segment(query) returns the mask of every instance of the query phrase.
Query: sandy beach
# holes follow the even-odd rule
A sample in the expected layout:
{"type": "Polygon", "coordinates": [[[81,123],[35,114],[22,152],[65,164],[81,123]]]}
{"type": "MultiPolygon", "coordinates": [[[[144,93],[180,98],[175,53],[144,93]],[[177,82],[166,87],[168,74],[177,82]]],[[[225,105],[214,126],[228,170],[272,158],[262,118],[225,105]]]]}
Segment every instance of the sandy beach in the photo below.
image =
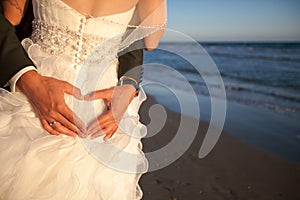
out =
{"type": "MultiPolygon", "coordinates": [[[[226,132],[222,132],[221,137],[211,153],[203,159],[199,159],[198,153],[208,126],[207,122],[200,122],[198,131],[195,139],[190,147],[179,159],[168,166],[160,170],[147,173],[142,176],[140,183],[144,193],[143,200],[172,200],[225,199],[261,199],[265,200],[270,199],[300,199],[300,163],[294,162],[281,158],[263,150],[239,140],[226,132]]],[[[144,152],[149,152],[160,148],[168,143],[174,136],[177,131],[180,120],[180,115],[171,111],[167,110],[167,120],[163,128],[159,133],[152,137],[143,139],[144,152]]],[[[153,98],[148,97],[147,101],[143,103],[140,110],[141,120],[144,124],[149,124],[150,120],[148,113],[149,109],[155,102],[153,98]]],[[[196,120],[190,117],[186,117],[191,121],[196,120]]]]}

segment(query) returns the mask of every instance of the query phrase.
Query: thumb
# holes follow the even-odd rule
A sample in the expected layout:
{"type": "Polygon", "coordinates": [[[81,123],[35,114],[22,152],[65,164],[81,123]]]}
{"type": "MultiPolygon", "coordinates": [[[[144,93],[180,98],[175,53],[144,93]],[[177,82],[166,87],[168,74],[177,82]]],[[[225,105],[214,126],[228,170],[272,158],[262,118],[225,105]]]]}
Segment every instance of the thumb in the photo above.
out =
{"type": "Polygon", "coordinates": [[[98,99],[103,99],[107,101],[109,101],[111,98],[112,90],[110,89],[103,89],[105,90],[100,90],[92,92],[84,96],[84,100],[88,100],[86,101],[98,99]]]}
{"type": "Polygon", "coordinates": [[[76,98],[82,100],[84,99],[84,96],[82,94],[80,89],[67,82],[63,83],[65,84],[64,86],[65,90],[64,92],[68,94],[72,95],[76,98]]]}

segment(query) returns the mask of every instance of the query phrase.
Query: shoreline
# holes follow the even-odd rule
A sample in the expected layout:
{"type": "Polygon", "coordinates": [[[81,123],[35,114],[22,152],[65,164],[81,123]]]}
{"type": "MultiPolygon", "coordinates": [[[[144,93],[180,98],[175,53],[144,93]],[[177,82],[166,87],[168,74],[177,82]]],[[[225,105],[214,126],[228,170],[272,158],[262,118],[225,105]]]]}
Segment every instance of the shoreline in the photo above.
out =
{"type": "MultiPolygon", "coordinates": [[[[288,160],[300,163],[300,127],[296,118],[256,107],[250,105],[246,105],[235,102],[229,101],[226,102],[227,106],[226,116],[223,130],[233,136],[248,143],[248,144],[256,146],[269,152],[277,155],[288,160]]],[[[146,90],[146,93],[151,96],[152,99],[162,105],[167,109],[177,114],[179,113],[181,107],[178,104],[176,97],[169,96],[161,91],[152,89],[146,90]]],[[[211,114],[211,104],[210,97],[201,95],[199,95],[198,100],[200,111],[200,121],[209,123],[211,114]]],[[[193,109],[191,105],[195,105],[195,102],[190,100],[187,94],[183,92],[178,92],[182,99],[181,100],[187,108],[188,112],[182,114],[198,119],[193,114],[193,109]]],[[[216,99],[217,102],[222,100],[216,99]]]]}
{"type": "MultiPolygon", "coordinates": [[[[202,159],[198,159],[198,153],[204,136],[208,127],[208,123],[200,121],[197,136],[187,151],[177,160],[170,165],[162,169],[144,174],[140,180],[140,184],[144,193],[143,200],[176,199],[259,199],[300,199],[300,195],[297,191],[300,186],[300,163],[292,162],[270,153],[263,150],[238,139],[225,131],[223,131],[219,140],[210,154],[202,159]]],[[[149,152],[158,149],[167,144],[174,136],[178,128],[180,121],[180,115],[167,109],[167,120],[162,130],[155,136],[143,139],[144,152],[149,152]]],[[[141,120],[146,125],[150,123],[148,112],[151,105],[156,104],[155,98],[148,95],[147,101],[143,103],[140,110],[141,120]]],[[[191,117],[185,116],[183,117],[189,120],[198,120],[191,117]]]]}

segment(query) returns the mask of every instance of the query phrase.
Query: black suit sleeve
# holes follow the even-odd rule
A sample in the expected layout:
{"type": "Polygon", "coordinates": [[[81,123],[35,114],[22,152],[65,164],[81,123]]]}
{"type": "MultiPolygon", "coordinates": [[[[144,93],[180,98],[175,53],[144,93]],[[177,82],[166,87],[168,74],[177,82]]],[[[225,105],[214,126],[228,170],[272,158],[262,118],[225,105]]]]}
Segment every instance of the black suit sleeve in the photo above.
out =
{"type": "Polygon", "coordinates": [[[120,53],[121,56],[119,56],[119,61],[118,78],[125,75],[135,79],[138,83],[140,83],[142,79],[143,70],[142,66],[143,60],[143,49],[139,48],[137,48],[139,44],[138,45],[138,42],[135,43],[129,47],[130,50],[124,54],[120,53]]]}
{"type": "Polygon", "coordinates": [[[23,68],[29,66],[34,66],[34,65],[27,55],[16,35],[14,27],[10,24],[2,14],[2,11],[0,14],[0,87],[2,87],[19,71],[23,68]]]}
{"type": "Polygon", "coordinates": [[[28,5],[25,12],[23,17],[19,25],[15,26],[16,34],[20,41],[21,41],[25,38],[31,37],[30,36],[32,32],[32,22],[34,19],[32,3],[32,1],[30,0],[28,2],[28,5]]]}

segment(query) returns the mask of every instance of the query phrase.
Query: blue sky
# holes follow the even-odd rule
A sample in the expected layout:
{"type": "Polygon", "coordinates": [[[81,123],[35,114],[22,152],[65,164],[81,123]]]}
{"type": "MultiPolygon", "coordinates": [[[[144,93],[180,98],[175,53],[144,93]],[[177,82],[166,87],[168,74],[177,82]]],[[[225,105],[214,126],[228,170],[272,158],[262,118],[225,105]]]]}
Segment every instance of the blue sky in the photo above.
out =
{"type": "MultiPolygon", "coordinates": [[[[168,0],[168,28],[176,30],[186,34],[197,40],[204,41],[300,41],[300,0],[168,0]]],[[[167,39],[172,40],[177,39],[167,35],[167,39]]]]}

